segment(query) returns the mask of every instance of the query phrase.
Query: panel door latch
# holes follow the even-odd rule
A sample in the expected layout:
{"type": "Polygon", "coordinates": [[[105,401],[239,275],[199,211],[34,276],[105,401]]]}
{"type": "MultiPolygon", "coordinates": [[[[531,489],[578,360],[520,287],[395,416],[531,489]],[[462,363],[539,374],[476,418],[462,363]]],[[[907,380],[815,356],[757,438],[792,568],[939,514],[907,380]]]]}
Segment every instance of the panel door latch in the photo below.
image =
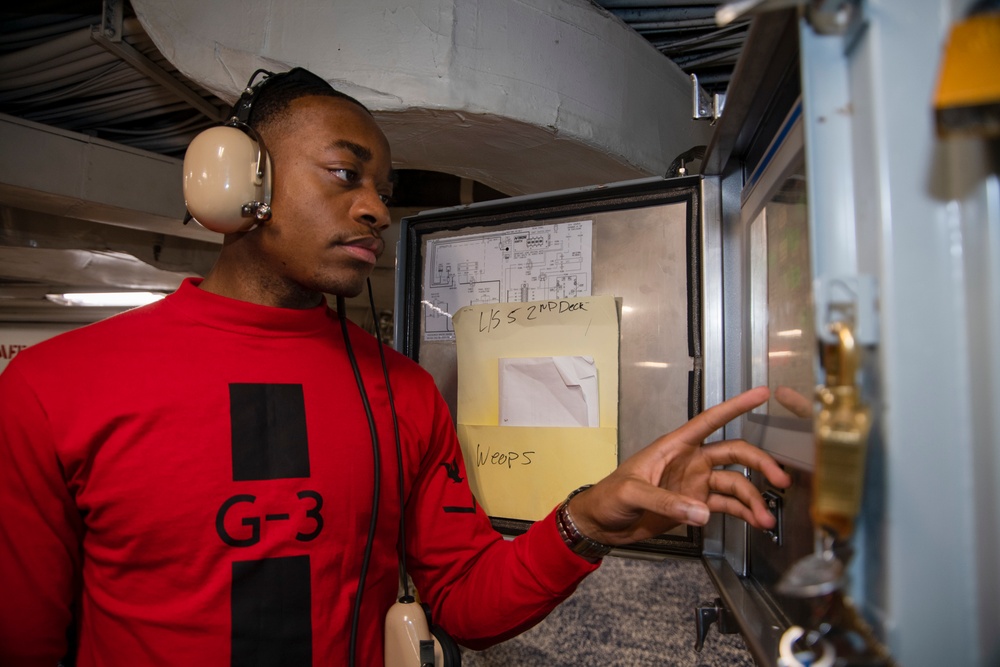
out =
{"type": "Polygon", "coordinates": [[[713,606],[705,606],[696,608],[695,618],[696,622],[696,642],[694,648],[698,653],[702,650],[706,636],[711,625],[717,622],[720,634],[732,634],[739,631],[731,612],[723,604],[721,598],[716,598],[713,606]]]}
{"type": "Polygon", "coordinates": [[[776,546],[781,546],[783,541],[783,533],[782,529],[783,517],[783,504],[782,497],[773,491],[765,491],[763,496],[767,509],[774,517],[776,522],[774,528],[763,531],[765,536],[776,546]]]}

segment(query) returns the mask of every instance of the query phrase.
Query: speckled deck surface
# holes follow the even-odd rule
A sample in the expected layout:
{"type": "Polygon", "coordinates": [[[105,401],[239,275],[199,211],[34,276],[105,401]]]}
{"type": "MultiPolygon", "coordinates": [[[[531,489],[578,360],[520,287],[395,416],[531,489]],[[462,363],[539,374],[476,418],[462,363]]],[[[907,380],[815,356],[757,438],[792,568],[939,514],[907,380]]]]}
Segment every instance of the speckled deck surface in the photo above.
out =
{"type": "Polygon", "coordinates": [[[463,667],[728,667],[753,667],[754,663],[739,634],[720,635],[716,626],[712,625],[701,654],[695,651],[695,607],[712,603],[717,595],[700,561],[669,559],[661,562],[608,557],[599,569],[584,581],[573,595],[536,627],[511,640],[481,652],[463,650],[463,667]]]}

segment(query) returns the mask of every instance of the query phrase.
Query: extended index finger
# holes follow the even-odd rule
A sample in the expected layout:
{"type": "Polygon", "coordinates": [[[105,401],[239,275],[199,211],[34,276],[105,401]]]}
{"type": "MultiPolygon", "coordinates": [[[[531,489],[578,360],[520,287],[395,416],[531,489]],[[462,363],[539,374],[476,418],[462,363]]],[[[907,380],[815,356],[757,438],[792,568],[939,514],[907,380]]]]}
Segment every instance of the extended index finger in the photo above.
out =
{"type": "Polygon", "coordinates": [[[780,488],[787,488],[791,483],[791,478],[771,455],[759,448],[744,441],[724,441],[707,445],[702,450],[706,455],[713,468],[723,466],[737,465],[761,471],[770,483],[780,488]]]}
{"type": "Polygon", "coordinates": [[[699,445],[710,435],[737,417],[764,403],[768,398],[770,393],[768,388],[763,386],[751,389],[704,411],[690,420],[675,431],[674,435],[691,445],[699,445]]]}

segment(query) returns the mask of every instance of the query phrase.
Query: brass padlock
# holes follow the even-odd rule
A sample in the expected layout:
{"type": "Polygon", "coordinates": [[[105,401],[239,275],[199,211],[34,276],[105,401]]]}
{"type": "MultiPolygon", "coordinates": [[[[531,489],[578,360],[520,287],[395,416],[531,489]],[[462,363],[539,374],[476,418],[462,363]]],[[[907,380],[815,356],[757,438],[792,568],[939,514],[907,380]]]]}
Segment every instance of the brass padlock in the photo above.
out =
{"type": "Polygon", "coordinates": [[[838,321],[831,326],[831,331],[836,337],[836,343],[824,346],[824,366],[826,370],[826,385],[816,389],[820,407],[815,419],[815,470],[813,485],[811,515],[815,528],[823,527],[833,532],[836,537],[846,539],[852,534],[855,520],[860,510],[864,479],[867,443],[871,427],[871,410],[862,400],[855,376],[860,364],[860,352],[850,327],[838,321]]]}

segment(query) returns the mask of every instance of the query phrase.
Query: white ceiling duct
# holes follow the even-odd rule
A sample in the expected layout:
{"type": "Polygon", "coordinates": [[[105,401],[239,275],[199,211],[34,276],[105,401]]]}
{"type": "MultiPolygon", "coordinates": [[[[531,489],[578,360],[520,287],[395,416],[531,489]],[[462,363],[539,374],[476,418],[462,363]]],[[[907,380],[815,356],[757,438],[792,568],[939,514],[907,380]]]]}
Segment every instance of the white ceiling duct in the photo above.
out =
{"type": "Polygon", "coordinates": [[[616,17],[587,0],[301,0],[282,2],[269,0],[131,0],[137,16],[159,50],[181,73],[224,99],[233,101],[258,67],[278,71],[303,65],[369,106],[390,139],[396,167],[438,170],[479,181],[510,195],[597,184],[664,173],[675,156],[707,141],[712,128],[691,119],[691,82],[680,69],[616,17]]]}
{"type": "Polygon", "coordinates": [[[138,289],[171,292],[177,288],[184,277],[195,275],[161,270],[149,265],[130,255],[118,252],[62,249],[0,247],[0,278],[12,276],[22,280],[41,280],[52,282],[53,267],[58,267],[58,281],[67,286],[99,287],[103,286],[119,289],[138,289]]]}

